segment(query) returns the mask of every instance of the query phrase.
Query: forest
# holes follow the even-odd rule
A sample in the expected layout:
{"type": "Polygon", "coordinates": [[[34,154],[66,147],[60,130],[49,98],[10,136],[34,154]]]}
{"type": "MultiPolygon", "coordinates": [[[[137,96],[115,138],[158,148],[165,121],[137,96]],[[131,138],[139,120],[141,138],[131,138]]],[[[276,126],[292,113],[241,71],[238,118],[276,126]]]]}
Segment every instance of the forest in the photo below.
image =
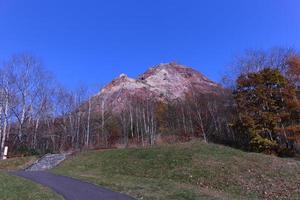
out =
{"type": "Polygon", "coordinates": [[[300,56],[292,49],[275,48],[267,51],[257,50],[246,51],[243,55],[234,60],[228,70],[228,75],[224,76],[221,89],[210,94],[204,94],[196,89],[191,87],[185,98],[167,102],[163,102],[134,96],[129,97],[125,107],[118,113],[112,112],[111,108],[106,108],[102,100],[93,101],[86,87],[70,90],[62,86],[58,82],[45,68],[40,60],[29,54],[20,54],[12,56],[2,63],[0,74],[0,152],[2,153],[5,146],[9,146],[10,156],[40,154],[75,150],[92,149],[156,145],[154,144],[184,142],[197,138],[201,138],[206,142],[220,143],[249,151],[260,152],[282,156],[293,156],[300,151],[300,56]]]}

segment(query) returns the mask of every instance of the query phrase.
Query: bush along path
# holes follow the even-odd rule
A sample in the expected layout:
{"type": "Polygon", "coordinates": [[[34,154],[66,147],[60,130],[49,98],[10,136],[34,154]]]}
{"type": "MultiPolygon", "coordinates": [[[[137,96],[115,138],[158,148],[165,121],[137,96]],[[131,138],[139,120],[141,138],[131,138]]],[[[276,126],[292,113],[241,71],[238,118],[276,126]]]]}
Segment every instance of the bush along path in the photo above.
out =
{"type": "Polygon", "coordinates": [[[87,200],[85,199],[94,200],[131,200],[134,198],[122,194],[111,191],[107,189],[96,186],[92,184],[71,178],[64,176],[58,175],[45,171],[54,167],[67,158],[67,154],[47,154],[30,166],[23,171],[11,172],[12,175],[18,176],[32,181],[38,183],[42,185],[50,188],[62,196],[67,200],[87,200]]]}

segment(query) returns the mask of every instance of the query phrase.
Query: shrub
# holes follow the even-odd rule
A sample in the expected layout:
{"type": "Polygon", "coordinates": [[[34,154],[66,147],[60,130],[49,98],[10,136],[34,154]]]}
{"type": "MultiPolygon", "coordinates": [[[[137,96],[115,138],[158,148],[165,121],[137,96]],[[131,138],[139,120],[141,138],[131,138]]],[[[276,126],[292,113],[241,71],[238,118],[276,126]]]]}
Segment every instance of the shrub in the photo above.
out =
{"type": "Polygon", "coordinates": [[[20,145],[22,146],[19,146],[15,149],[14,154],[18,156],[29,156],[40,155],[40,153],[36,150],[32,148],[30,148],[24,145],[20,145]]]}
{"type": "Polygon", "coordinates": [[[257,135],[251,139],[250,143],[250,147],[252,151],[259,152],[263,152],[269,154],[277,154],[279,146],[278,145],[276,141],[273,141],[266,138],[261,137],[260,135],[257,135]]]}
{"type": "Polygon", "coordinates": [[[283,157],[294,157],[296,153],[292,149],[286,148],[280,148],[278,152],[278,156],[283,157]]]}

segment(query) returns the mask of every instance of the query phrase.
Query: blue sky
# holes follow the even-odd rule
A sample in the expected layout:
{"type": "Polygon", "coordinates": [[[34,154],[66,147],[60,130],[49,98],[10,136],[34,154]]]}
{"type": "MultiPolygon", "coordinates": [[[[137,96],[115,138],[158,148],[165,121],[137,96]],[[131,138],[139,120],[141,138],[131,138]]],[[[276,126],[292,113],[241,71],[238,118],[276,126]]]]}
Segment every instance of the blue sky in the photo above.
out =
{"type": "Polygon", "coordinates": [[[219,81],[222,74],[235,56],[247,49],[256,48],[270,48],[276,46],[300,48],[300,0],[125,0],[83,0],[79,1],[73,0],[0,0],[0,61],[15,53],[29,52],[41,58],[48,69],[54,73],[58,80],[69,87],[73,87],[79,82],[83,82],[89,85],[104,84],[120,74],[125,73],[133,77],[144,72],[148,67],[163,62],[176,61],[199,70],[213,80],[219,81]]]}

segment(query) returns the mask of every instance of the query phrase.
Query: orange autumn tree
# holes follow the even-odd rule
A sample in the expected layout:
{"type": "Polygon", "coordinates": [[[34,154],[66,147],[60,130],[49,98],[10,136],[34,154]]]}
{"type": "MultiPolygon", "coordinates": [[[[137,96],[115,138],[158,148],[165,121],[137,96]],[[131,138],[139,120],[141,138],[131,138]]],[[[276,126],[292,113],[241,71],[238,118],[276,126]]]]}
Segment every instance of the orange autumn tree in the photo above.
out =
{"type": "Polygon", "coordinates": [[[292,139],[299,144],[300,144],[300,57],[296,55],[290,57],[287,64],[288,68],[286,74],[288,78],[295,86],[297,90],[297,100],[290,102],[291,107],[293,108],[292,111],[290,120],[291,120],[290,126],[288,127],[288,131],[294,133],[292,139]]]}
{"type": "Polygon", "coordinates": [[[299,86],[300,82],[300,58],[297,56],[291,56],[288,61],[287,64],[288,68],[287,69],[287,73],[286,73],[288,78],[296,85],[299,86]]]}
{"type": "Polygon", "coordinates": [[[294,153],[294,143],[299,133],[299,124],[298,117],[299,105],[297,99],[295,86],[276,69],[267,68],[257,72],[242,74],[237,80],[237,86],[234,92],[234,97],[236,102],[239,115],[238,125],[240,130],[244,130],[249,139],[249,145],[251,150],[259,152],[274,153],[280,154],[283,152],[294,153]]]}

